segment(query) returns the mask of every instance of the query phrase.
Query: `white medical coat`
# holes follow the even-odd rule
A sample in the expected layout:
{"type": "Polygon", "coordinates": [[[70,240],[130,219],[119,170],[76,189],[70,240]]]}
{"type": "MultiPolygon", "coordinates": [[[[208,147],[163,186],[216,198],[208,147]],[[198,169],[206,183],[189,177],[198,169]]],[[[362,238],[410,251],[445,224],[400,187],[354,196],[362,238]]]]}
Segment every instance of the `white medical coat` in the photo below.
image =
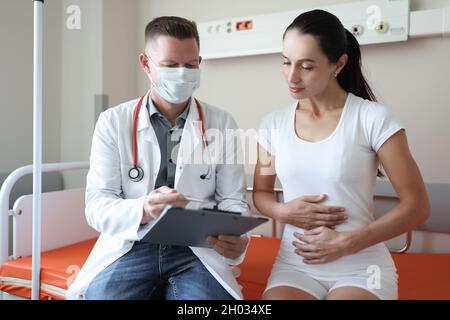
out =
{"type": "MultiPolygon", "coordinates": [[[[109,109],[102,113],[98,119],[93,137],[90,160],[90,169],[87,177],[86,194],[86,217],[89,224],[101,234],[86,262],[73,283],[69,288],[66,295],[68,299],[82,299],[91,281],[104,269],[129,251],[135,242],[139,240],[138,232],[143,212],[143,200],[154,188],[160,165],[160,151],[156,135],[152,126],[146,104],[150,93],[146,94],[138,116],[137,136],[138,152],[138,163],[144,171],[144,178],[139,182],[132,182],[127,175],[133,165],[132,146],[133,116],[138,100],[134,100],[109,109]]],[[[192,164],[192,157],[195,152],[207,152],[202,148],[199,116],[195,103],[192,98],[190,108],[183,132],[179,148],[175,178],[175,189],[182,194],[197,198],[213,200],[217,202],[219,209],[248,213],[248,205],[245,198],[246,188],[244,165],[236,163],[241,148],[238,144],[238,152],[221,154],[218,144],[210,143],[207,150],[212,154],[212,175],[210,179],[201,180],[199,176],[209,171],[206,163],[192,164]]],[[[242,263],[245,253],[235,261],[225,258],[212,249],[195,247],[190,247],[207,269],[235,299],[242,299],[240,287],[232,273],[229,265],[242,263]]],[[[238,129],[232,115],[201,102],[206,130],[213,128],[222,133],[229,129],[238,129]]],[[[236,140],[233,135],[226,135],[223,141],[230,151],[236,140]]],[[[191,202],[188,206],[192,208],[196,205],[191,202]]]]}

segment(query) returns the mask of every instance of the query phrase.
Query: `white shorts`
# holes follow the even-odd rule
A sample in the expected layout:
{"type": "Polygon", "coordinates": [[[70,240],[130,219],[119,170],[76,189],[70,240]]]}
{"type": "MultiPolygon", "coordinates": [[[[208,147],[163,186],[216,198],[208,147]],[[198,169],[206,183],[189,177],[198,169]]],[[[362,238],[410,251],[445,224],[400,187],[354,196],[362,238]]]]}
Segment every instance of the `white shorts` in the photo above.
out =
{"type": "Polygon", "coordinates": [[[265,291],[278,286],[287,286],[296,288],[309,294],[320,300],[325,299],[329,293],[335,289],[342,287],[356,287],[364,289],[373,294],[381,300],[397,300],[398,296],[397,273],[395,269],[381,269],[377,274],[364,272],[359,274],[358,273],[333,280],[325,280],[317,279],[312,275],[296,269],[293,266],[277,261],[274,265],[273,269],[268,281],[265,291]]]}

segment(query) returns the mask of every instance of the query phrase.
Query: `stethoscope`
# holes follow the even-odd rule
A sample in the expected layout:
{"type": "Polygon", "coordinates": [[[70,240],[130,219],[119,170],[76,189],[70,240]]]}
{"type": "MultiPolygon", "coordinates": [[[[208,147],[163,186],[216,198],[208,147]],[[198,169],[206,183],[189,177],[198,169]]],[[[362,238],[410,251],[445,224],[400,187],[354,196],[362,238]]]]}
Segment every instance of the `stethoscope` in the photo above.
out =
{"type": "MultiPolygon", "coordinates": [[[[133,125],[132,147],[133,151],[133,167],[129,171],[128,175],[131,181],[138,182],[142,180],[144,176],[144,172],[142,168],[138,165],[137,156],[137,131],[138,117],[143,101],[146,96],[142,96],[139,101],[136,107],[134,112],[133,125]]],[[[211,159],[208,150],[208,141],[206,137],[206,133],[204,123],[204,117],[202,109],[200,104],[198,100],[194,98],[198,112],[201,125],[200,130],[201,128],[202,145],[208,156],[208,169],[206,173],[200,175],[200,179],[204,180],[211,178],[212,168],[211,159]]]]}

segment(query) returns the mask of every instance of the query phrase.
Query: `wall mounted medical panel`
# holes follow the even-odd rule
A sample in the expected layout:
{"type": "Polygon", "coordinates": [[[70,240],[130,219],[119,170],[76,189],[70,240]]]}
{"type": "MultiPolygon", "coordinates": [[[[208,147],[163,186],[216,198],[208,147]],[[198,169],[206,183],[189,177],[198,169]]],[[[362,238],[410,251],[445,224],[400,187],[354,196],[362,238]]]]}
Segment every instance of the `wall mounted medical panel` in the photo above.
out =
{"type": "MultiPolygon", "coordinates": [[[[270,14],[228,19],[199,23],[198,28],[202,44],[201,54],[204,59],[210,59],[274,53],[281,52],[282,46],[282,36],[286,28],[298,15],[312,9],[301,9],[270,14]]],[[[342,22],[345,28],[354,33],[361,45],[379,43],[404,41],[408,40],[410,11],[409,0],[374,0],[320,7],[317,7],[335,14],[342,22]]]]}

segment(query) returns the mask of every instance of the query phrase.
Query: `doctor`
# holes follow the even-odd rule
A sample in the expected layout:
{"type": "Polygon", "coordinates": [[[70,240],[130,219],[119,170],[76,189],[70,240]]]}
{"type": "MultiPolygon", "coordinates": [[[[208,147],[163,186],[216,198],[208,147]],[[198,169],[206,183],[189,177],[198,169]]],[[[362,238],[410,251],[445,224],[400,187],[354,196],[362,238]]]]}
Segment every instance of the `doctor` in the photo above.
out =
{"type": "Polygon", "coordinates": [[[101,234],[88,259],[68,291],[68,299],[242,299],[241,291],[229,266],[242,262],[249,239],[244,235],[240,237],[226,236],[210,237],[209,241],[214,249],[159,245],[140,242],[142,235],[138,233],[140,226],[153,223],[166,205],[200,208],[201,202],[189,202],[186,197],[207,200],[224,210],[248,212],[248,205],[245,199],[246,180],[243,165],[238,163],[239,155],[235,150],[235,136],[224,133],[238,128],[231,115],[197,100],[191,96],[199,85],[200,73],[199,38],[195,23],[176,17],[159,17],[148,23],[145,31],[146,49],[139,57],[142,68],[149,75],[151,86],[150,91],[139,99],[119,105],[104,112],[99,117],[93,137],[86,191],[86,215],[89,225],[98,230],[101,234]],[[219,132],[224,139],[209,139],[208,130],[219,132]]]}

